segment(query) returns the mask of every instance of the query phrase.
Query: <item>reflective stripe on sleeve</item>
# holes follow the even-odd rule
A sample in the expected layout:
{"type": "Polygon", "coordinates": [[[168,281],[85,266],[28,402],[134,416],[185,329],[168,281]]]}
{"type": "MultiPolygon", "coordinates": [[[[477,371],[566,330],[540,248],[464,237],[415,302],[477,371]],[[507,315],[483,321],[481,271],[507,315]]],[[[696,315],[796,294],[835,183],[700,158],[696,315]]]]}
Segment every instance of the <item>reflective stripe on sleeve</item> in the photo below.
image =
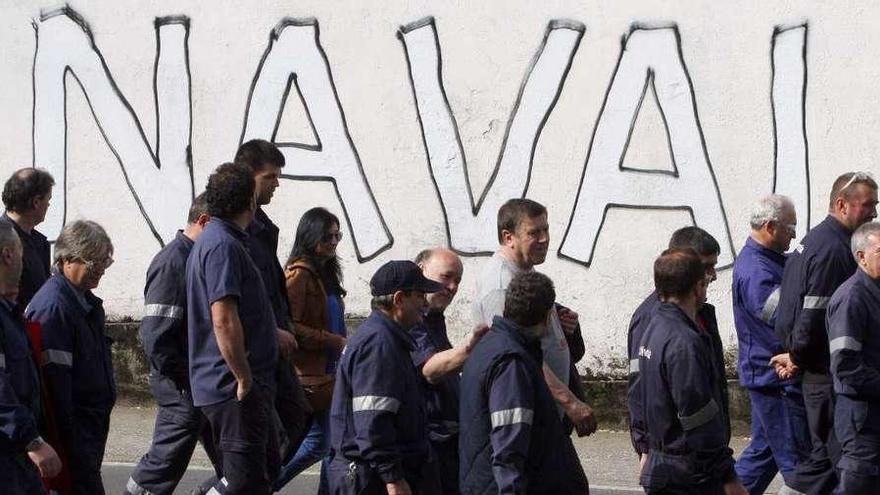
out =
{"type": "Polygon", "coordinates": [[[5,369],[6,367],[6,360],[5,355],[4,353],[0,353],[0,369],[5,369]]]}
{"type": "Polygon", "coordinates": [[[780,298],[780,287],[777,287],[768,297],[763,307],[761,314],[761,318],[765,323],[769,323],[776,311],[780,298]]]}
{"type": "Polygon", "coordinates": [[[493,428],[515,424],[517,423],[532,424],[533,417],[534,413],[532,409],[520,407],[491,412],[491,424],[493,428]]]}
{"type": "Polygon", "coordinates": [[[148,304],[144,306],[144,317],[163,317],[173,319],[182,319],[184,315],[184,308],[178,306],[162,304],[148,304]]]}
{"type": "Polygon", "coordinates": [[[400,400],[391,397],[377,396],[359,396],[352,398],[352,412],[367,411],[386,411],[396,413],[400,406],[400,400]]]}
{"type": "Polygon", "coordinates": [[[857,352],[862,350],[862,344],[853,337],[845,336],[841,336],[831,340],[829,344],[829,350],[831,355],[838,351],[846,349],[847,350],[851,350],[857,352]]]}
{"type": "Polygon", "coordinates": [[[679,419],[683,430],[688,431],[703,425],[710,421],[719,411],[719,407],[713,398],[708,403],[695,413],[687,416],[683,416],[679,415],[679,419]]]}
{"type": "Polygon", "coordinates": [[[47,349],[42,352],[43,365],[56,364],[71,367],[73,362],[72,352],[53,349],[47,349]]]}
{"type": "Polygon", "coordinates": [[[629,363],[629,373],[631,374],[635,374],[639,373],[640,370],[639,359],[631,359],[629,363]]]}
{"type": "Polygon", "coordinates": [[[803,309],[825,309],[830,301],[830,297],[812,296],[804,296],[803,309]]]}
{"type": "Polygon", "coordinates": [[[153,493],[140,486],[134,479],[130,477],[126,485],[127,493],[130,495],[154,495],[153,493]]]}

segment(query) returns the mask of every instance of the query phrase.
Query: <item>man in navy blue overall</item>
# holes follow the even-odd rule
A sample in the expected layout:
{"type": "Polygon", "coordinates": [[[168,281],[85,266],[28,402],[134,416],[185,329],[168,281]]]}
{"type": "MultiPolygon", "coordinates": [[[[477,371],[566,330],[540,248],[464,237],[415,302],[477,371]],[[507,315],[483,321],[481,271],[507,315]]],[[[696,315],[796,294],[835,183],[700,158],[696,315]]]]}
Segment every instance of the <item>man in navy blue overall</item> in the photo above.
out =
{"type": "Polygon", "coordinates": [[[285,164],[285,158],[275,145],[265,140],[256,139],[243,143],[238,149],[234,160],[236,164],[245,165],[251,169],[255,180],[256,199],[257,209],[253,219],[246,229],[248,236],[245,241],[245,246],[262,276],[265,289],[275,316],[280,353],[276,375],[277,392],[275,402],[277,419],[284,434],[280,436],[282,458],[295,454],[304,438],[311,408],[290,360],[291,353],[297,349],[297,342],[293,331],[283,269],[278,259],[279,230],[262,208],[270,203],[285,164]]]}
{"type": "Polygon", "coordinates": [[[15,308],[22,266],[22,246],[12,225],[0,223],[0,485],[6,493],[28,495],[42,495],[44,491],[40,476],[53,477],[61,470],[61,461],[52,447],[42,439],[38,431],[40,420],[40,384],[30,345],[20,314],[15,308]]]}
{"type": "Polygon", "coordinates": [[[210,433],[205,427],[207,423],[201,411],[194,407],[189,379],[186,289],[186,263],[195,241],[208,223],[207,206],[203,193],[195,199],[189,211],[187,225],[153,259],[147,271],[144,293],[144,313],[139,332],[150,367],[149,384],[158,406],[151,447],[135,468],[126,486],[126,493],[132,495],[171,495],[184,474],[198,440],[202,437],[209,454],[213,454],[210,443],[210,433]]]}
{"type": "Polygon", "coordinates": [[[344,350],[338,368],[330,414],[331,454],[332,459],[328,472],[330,491],[332,495],[435,494],[439,492],[436,464],[431,457],[427,426],[427,418],[420,375],[412,363],[411,354],[415,349],[415,344],[408,330],[420,323],[427,304],[425,295],[443,290],[442,284],[426,279],[417,265],[410,261],[389,261],[378,269],[370,281],[372,313],[358,328],[344,350]]]}
{"type": "Polygon", "coordinates": [[[19,293],[16,308],[22,313],[37,291],[49,277],[51,264],[50,257],[51,248],[47,238],[34,228],[44,221],[52,197],[53,177],[45,170],[33,168],[25,168],[14,172],[4,185],[2,199],[6,210],[0,218],[0,222],[13,226],[21,241],[23,249],[23,266],[19,286],[19,293]]]}
{"type": "Polygon", "coordinates": [[[116,386],[113,371],[111,348],[112,340],[106,334],[106,319],[102,300],[92,292],[99,284],[106,270],[112,263],[112,243],[103,228],[93,221],[78,220],[65,225],[55,244],[54,263],[57,270],[33,297],[24,314],[26,318],[40,325],[42,346],[42,374],[48,394],[47,408],[53,411],[58,440],[58,450],[71,477],[71,495],[104,495],[101,469],[110,426],[110,417],[116,398],[116,386]]]}
{"type": "Polygon", "coordinates": [[[850,251],[850,236],[855,229],[876,217],[877,195],[877,184],[867,173],[851,172],[839,176],[833,184],[829,204],[829,215],[808,233],[788,259],[783,274],[775,331],[785,345],[787,353],[774,357],[773,362],[781,376],[786,377],[802,372],[802,388],[812,447],[809,457],[799,464],[793,476],[786,480],[786,487],[782,493],[804,493],[814,495],[828,495],[837,484],[834,465],[839,455],[839,445],[834,434],[834,396],[832,379],[829,373],[830,359],[825,318],[827,305],[833,292],[856,271],[857,266],[850,251]]]}
{"type": "Polygon", "coordinates": [[[728,446],[727,418],[723,410],[723,380],[715,360],[712,337],[697,324],[697,310],[705,299],[708,282],[703,261],[693,249],[666,250],[654,263],[654,280],[660,303],[655,308],[639,345],[639,382],[648,451],[639,482],[648,494],[747,494],[737,479],[731,450],[728,446]]]}
{"type": "Polygon", "coordinates": [[[460,489],[464,495],[480,495],[490,493],[513,494],[581,495],[590,493],[588,483],[569,435],[558,412],[557,404],[545,380],[543,369],[542,337],[548,330],[555,307],[555,290],[549,277],[533,271],[524,271],[514,276],[507,286],[502,316],[495,316],[491,328],[474,349],[464,366],[461,380],[460,441],[460,489]]]}
{"type": "Polygon", "coordinates": [[[880,223],[866,223],[854,232],[851,244],[859,269],[835,291],[828,305],[826,318],[831,359],[831,372],[837,397],[835,408],[835,431],[841,446],[841,456],[836,466],[839,474],[839,484],[836,494],[880,495],[880,223]]]}
{"type": "Polygon", "coordinates": [[[277,326],[261,275],[243,244],[247,236],[245,231],[255,212],[255,183],[250,169],[243,165],[223,164],[210,175],[204,195],[211,220],[195,243],[187,263],[187,308],[190,381],[194,406],[201,408],[209,422],[222,476],[214,488],[220,493],[258,495],[269,494],[279,466],[277,439],[272,414],[275,392],[275,375],[278,353],[277,326]]]}
{"type": "MultiPolygon", "coordinates": [[[[643,465],[649,448],[645,431],[645,420],[642,415],[642,404],[643,400],[639,383],[639,348],[642,337],[651,320],[651,315],[661,302],[655,290],[643,301],[633,314],[628,329],[628,344],[629,368],[627,400],[629,413],[631,440],[635,451],[643,465]]],[[[717,279],[716,268],[720,247],[716,239],[703,229],[693,226],[677,229],[670,238],[669,249],[693,249],[701,257],[708,285],[717,279]]],[[[714,306],[704,301],[698,306],[696,323],[709,336],[712,346],[712,363],[717,369],[716,375],[721,381],[718,386],[722,389],[721,412],[725,418],[724,422],[728,438],[730,434],[728,399],[724,366],[724,353],[716,319],[714,306]]]]}
{"type": "Polygon", "coordinates": [[[772,195],[759,200],[750,215],[751,232],[734,264],[732,289],[734,318],[739,346],[738,366],[740,383],[749,393],[751,408],[751,441],[737,461],[736,468],[739,477],[750,494],[762,494],[779,471],[785,479],[790,479],[797,465],[809,452],[809,436],[800,384],[792,379],[780,379],[770,362],[771,358],[783,352],[782,343],[774,333],[774,328],[785,256],[795,232],[797,220],[794,206],[786,196],[772,195]]]}
{"type": "Polygon", "coordinates": [[[466,343],[453,348],[448,337],[444,312],[456,295],[463,273],[463,266],[458,256],[449,249],[439,247],[422,251],[415,260],[425,277],[443,284],[443,289],[427,296],[428,308],[421,324],[415,326],[410,332],[416,347],[412,354],[414,364],[422,373],[428,420],[428,432],[432,449],[439,463],[439,475],[443,495],[454,495],[459,493],[459,461],[458,452],[460,371],[473,348],[488,329],[485,325],[475,329],[466,343]]]}

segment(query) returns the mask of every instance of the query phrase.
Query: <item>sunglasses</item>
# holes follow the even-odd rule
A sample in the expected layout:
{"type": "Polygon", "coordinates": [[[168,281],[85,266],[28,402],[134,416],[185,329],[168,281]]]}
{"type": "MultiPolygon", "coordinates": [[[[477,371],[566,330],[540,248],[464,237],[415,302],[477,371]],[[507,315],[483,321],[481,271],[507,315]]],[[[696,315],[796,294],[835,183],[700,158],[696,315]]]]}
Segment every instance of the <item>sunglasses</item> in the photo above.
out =
{"type": "Polygon", "coordinates": [[[839,192],[846,190],[850,186],[855,183],[866,182],[864,181],[873,180],[872,174],[865,172],[855,172],[847,182],[840,188],[839,192]]]}
{"type": "Polygon", "coordinates": [[[330,242],[336,240],[334,241],[339,242],[342,240],[343,236],[342,232],[338,232],[334,233],[327,233],[322,236],[322,241],[325,242],[330,242]]]}

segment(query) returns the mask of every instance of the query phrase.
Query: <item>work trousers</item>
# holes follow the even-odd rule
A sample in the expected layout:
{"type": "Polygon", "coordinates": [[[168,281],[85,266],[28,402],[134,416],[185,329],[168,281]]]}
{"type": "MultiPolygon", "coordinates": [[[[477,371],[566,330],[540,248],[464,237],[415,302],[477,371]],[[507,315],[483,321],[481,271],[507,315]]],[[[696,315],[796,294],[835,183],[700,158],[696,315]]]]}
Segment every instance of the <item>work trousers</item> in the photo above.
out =
{"type": "Polygon", "coordinates": [[[837,476],[834,467],[840,456],[840,448],[834,430],[834,392],[830,376],[813,374],[806,372],[802,387],[807,420],[811,439],[811,450],[809,456],[798,465],[793,475],[786,481],[786,485],[802,493],[809,495],[827,495],[832,493],[837,483],[837,476]]]}
{"type": "Polygon", "coordinates": [[[839,485],[836,494],[880,495],[880,424],[878,424],[878,413],[880,413],[880,403],[864,400],[858,400],[844,395],[837,398],[835,409],[835,432],[841,444],[841,456],[836,465],[839,478],[839,485]]]}
{"type": "Polygon", "coordinates": [[[434,454],[438,461],[437,469],[442,495],[460,495],[459,482],[459,466],[458,443],[458,436],[454,435],[444,442],[431,442],[431,444],[434,454]]]}
{"type": "Polygon", "coordinates": [[[222,477],[213,487],[217,493],[231,495],[268,495],[272,492],[271,487],[279,472],[280,464],[277,433],[273,419],[272,405],[274,401],[273,392],[256,382],[250,392],[240,401],[234,398],[202,408],[210,426],[222,477]]]}
{"type": "Polygon", "coordinates": [[[799,462],[808,456],[811,449],[805,409],[799,385],[787,387],[766,387],[749,389],[751,408],[751,442],[741,454],[736,464],[736,471],[738,477],[750,494],[763,494],[778,472],[786,479],[791,479],[799,462]]]}
{"type": "Polygon", "coordinates": [[[0,488],[6,493],[19,495],[43,495],[45,491],[37,470],[35,466],[23,451],[17,454],[5,453],[0,454],[0,488]]]}
{"type": "Polygon", "coordinates": [[[165,376],[150,376],[150,387],[158,406],[152,441],[149,451],[143,456],[134,470],[126,486],[127,493],[133,495],[143,495],[147,494],[162,495],[171,494],[183,476],[189,463],[197,442],[201,439],[205,449],[215,467],[217,459],[207,421],[201,411],[193,405],[189,390],[179,390],[177,384],[165,376]]]}
{"type": "MultiPolygon", "coordinates": [[[[331,495],[386,495],[385,484],[376,472],[365,463],[355,462],[350,461],[340,456],[334,456],[330,463],[328,470],[328,479],[331,495]]],[[[413,495],[440,495],[440,481],[437,477],[438,469],[436,461],[425,461],[416,466],[409,466],[404,468],[406,481],[410,485],[413,495]]]]}

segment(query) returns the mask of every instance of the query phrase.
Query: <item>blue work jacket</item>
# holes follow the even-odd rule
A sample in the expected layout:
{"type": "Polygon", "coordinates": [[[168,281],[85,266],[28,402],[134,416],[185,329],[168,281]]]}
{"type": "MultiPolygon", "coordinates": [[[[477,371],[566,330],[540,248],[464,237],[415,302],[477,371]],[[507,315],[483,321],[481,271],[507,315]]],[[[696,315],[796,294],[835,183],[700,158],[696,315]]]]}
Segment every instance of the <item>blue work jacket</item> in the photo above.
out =
{"type": "MultiPolygon", "coordinates": [[[[775,331],[790,354],[793,362],[803,370],[818,375],[828,375],[829,369],[828,331],[825,324],[826,308],[834,291],[856,271],[857,265],[850,250],[851,231],[830,215],[808,233],[786,262],[781,285],[775,331]]],[[[811,380],[810,376],[804,376],[805,381],[811,380]]]]}
{"type": "MultiPolygon", "coordinates": [[[[640,455],[648,452],[649,447],[646,435],[645,419],[643,415],[643,401],[642,390],[639,384],[639,348],[643,337],[651,321],[653,313],[661,303],[655,290],[646,298],[633,313],[628,330],[628,340],[627,344],[629,363],[627,402],[629,414],[631,441],[635,452],[640,455]]],[[[708,337],[711,344],[712,363],[715,370],[714,377],[719,380],[718,386],[722,391],[722,406],[726,414],[729,405],[724,358],[724,353],[713,305],[704,302],[698,311],[698,324],[708,337]]],[[[729,440],[730,432],[729,418],[726,422],[726,433],[729,440]]]]}
{"type": "Polygon", "coordinates": [[[109,417],[116,400],[116,389],[111,356],[112,339],[105,334],[105,314],[101,300],[89,291],[79,292],[63,275],[55,273],[37,292],[25,312],[25,318],[41,323],[43,377],[49,391],[49,403],[46,407],[52,407],[60,439],[65,452],[75,468],[76,460],[93,459],[102,454],[109,424],[109,417]]]}
{"type": "Polygon", "coordinates": [[[588,492],[588,483],[568,434],[558,414],[556,403],[545,382],[542,367],[541,339],[526,337],[514,323],[496,315],[489,331],[476,346],[463,368],[460,419],[460,488],[463,495],[494,493],[507,495],[518,494],[579,495],[588,492]]]}
{"type": "Polygon", "coordinates": [[[30,344],[22,321],[11,302],[2,299],[0,303],[0,456],[24,454],[26,445],[38,436],[37,424],[40,413],[40,386],[30,344]]]}
{"type": "Polygon", "coordinates": [[[740,384],[747,388],[778,387],[792,384],[792,380],[781,380],[769,362],[772,357],[784,352],[783,344],[773,331],[780,297],[780,287],[786,258],[784,254],[763,246],[749,237],[734,263],[732,288],[733,312],[739,347],[738,366],[740,384]]]}
{"type": "Polygon", "coordinates": [[[179,230],[174,239],[165,246],[153,259],[148,267],[144,292],[144,314],[138,331],[150,366],[150,380],[170,381],[177,390],[189,390],[188,363],[188,343],[186,309],[186,263],[194,242],[179,230]]]}
{"type": "Polygon", "coordinates": [[[714,361],[711,337],[692,320],[676,304],[660,303],[651,316],[651,320],[639,345],[639,383],[643,400],[642,406],[649,452],[640,482],[647,489],[686,493],[698,493],[706,487],[718,486],[735,478],[734,461],[729,447],[728,416],[718,367],[714,361]]]}
{"type": "Polygon", "coordinates": [[[880,281],[871,279],[863,270],[859,269],[833,293],[827,311],[826,323],[829,330],[828,340],[831,357],[831,369],[837,401],[835,411],[835,428],[845,435],[839,435],[841,442],[859,435],[868,436],[880,442],[880,333],[880,281]]]}
{"type": "Polygon", "coordinates": [[[290,313],[284,271],[277,257],[277,252],[279,237],[279,229],[260,207],[256,212],[253,220],[248,226],[246,231],[248,235],[244,240],[244,244],[253,261],[261,275],[272,309],[278,327],[292,331],[290,313]]]}
{"type": "Polygon", "coordinates": [[[395,322],[379,310],[374,310],[358,328],[345,348],[337,368],[336,381],[330,413],[330,443],[334,458],[343,458],[371,471],[382,483],[419,477],[423,466],[430,458],[426,411],[421,382],[421,376],[412,363],[411,354],[415,347],[412,337],[395,322]]]}
{"type": "MultiPolygon", "coordinates": [[[[429,437],[431,441],[440,443],[450,441],[457,441],[459,428],[458,422],[460,387],[459,373],[450,373],[435,384],[431,384],[422,375],[421,380],[424,388],[428,422],[429,437]]],[[[452,349],[447,333],[445,319],[443,312],[430,312],[425,315],[422,323],[413,328],[410,332],[416,346],[412,354],[413,362],[417,369],[421,370],[424,365],[434,354],[452,349]]]]}

